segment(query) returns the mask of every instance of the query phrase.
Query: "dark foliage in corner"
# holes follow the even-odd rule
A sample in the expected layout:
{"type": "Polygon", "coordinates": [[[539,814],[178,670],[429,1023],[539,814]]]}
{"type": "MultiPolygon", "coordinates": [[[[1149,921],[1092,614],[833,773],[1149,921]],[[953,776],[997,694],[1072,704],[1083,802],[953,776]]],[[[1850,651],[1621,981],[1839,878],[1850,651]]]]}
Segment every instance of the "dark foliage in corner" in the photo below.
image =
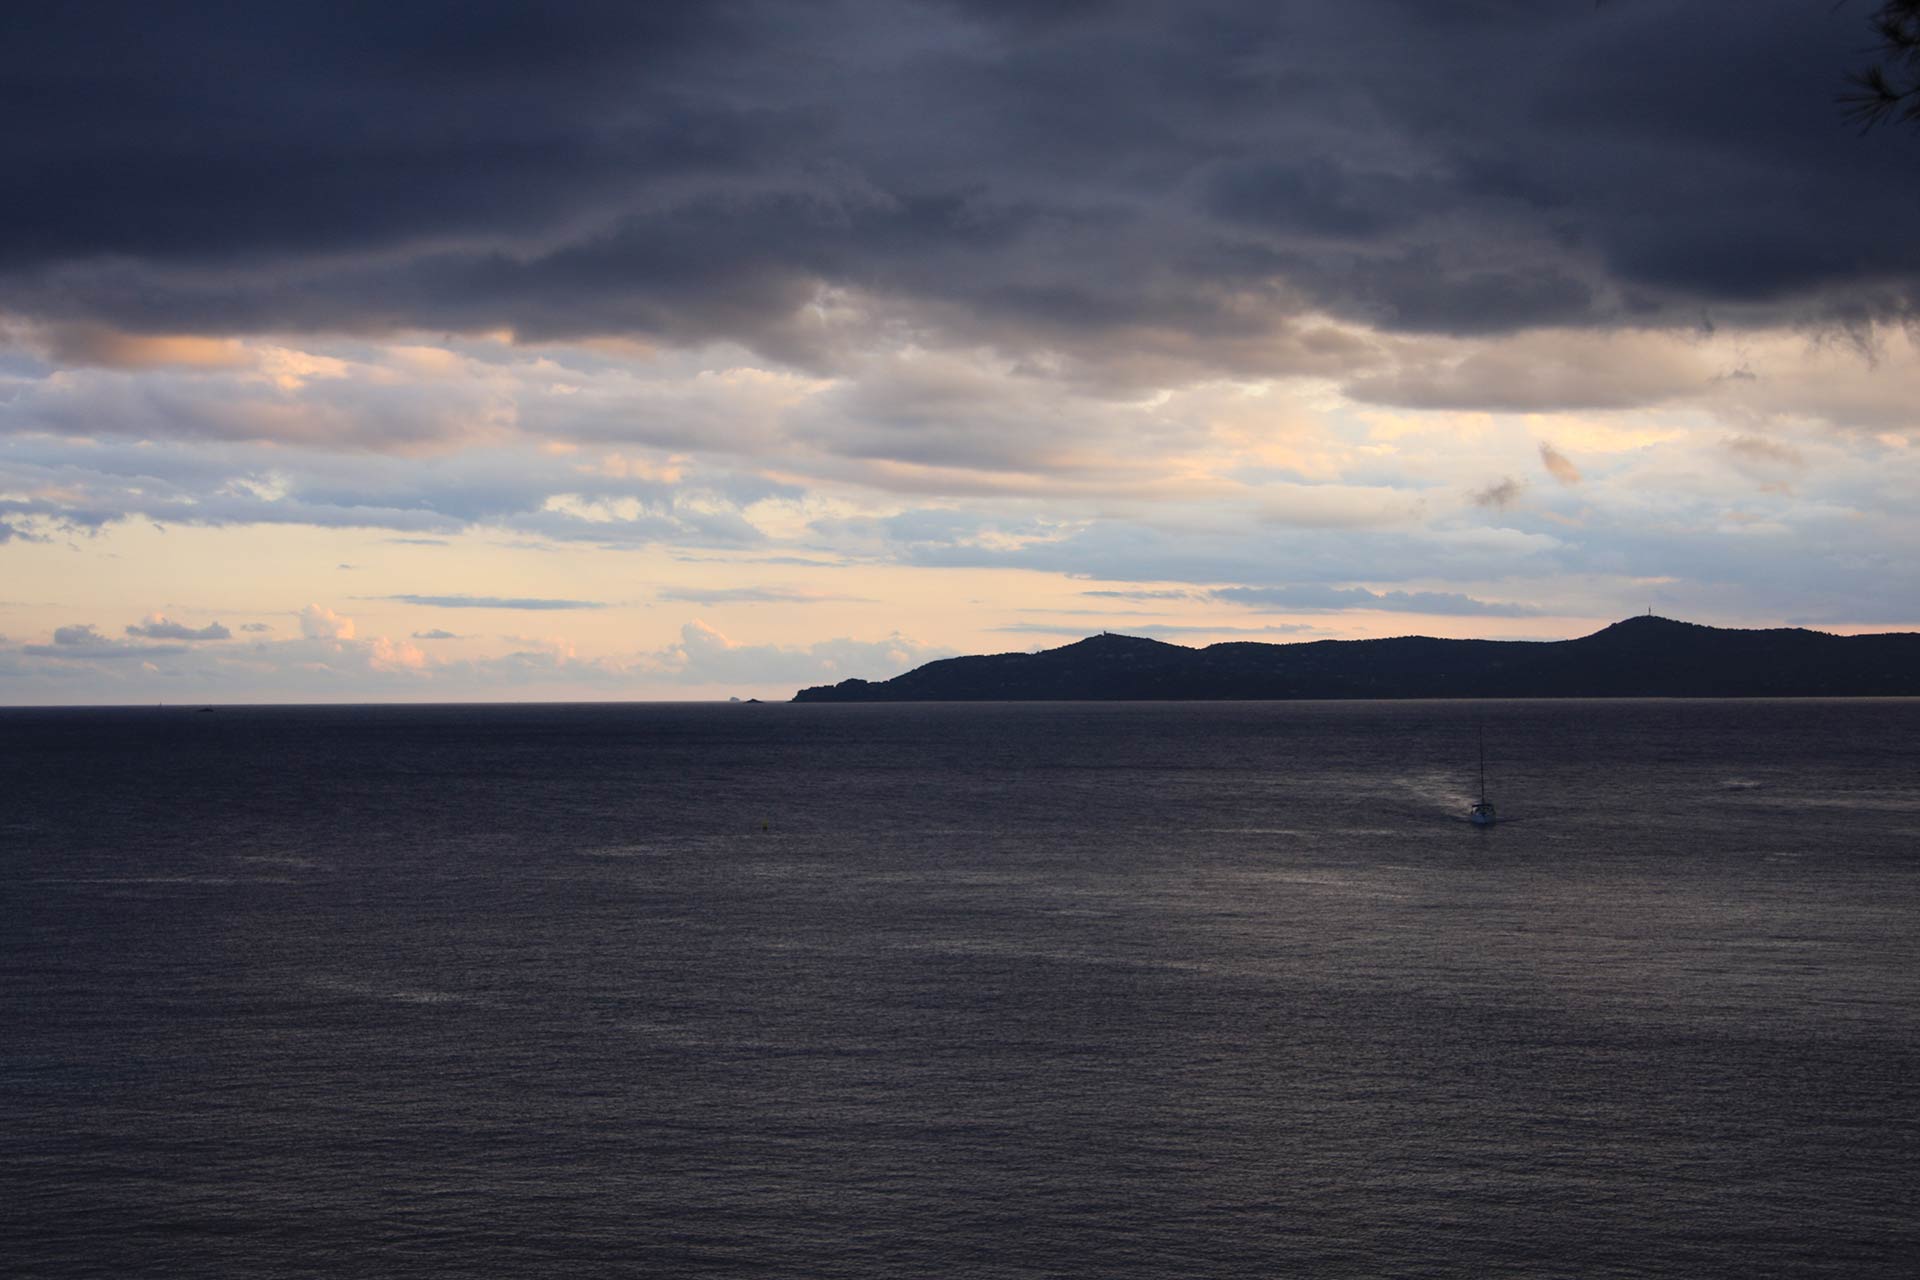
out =
{"type": "Polygon", "coordinates": [[[1850,90],[1840,97],[1848,118],[1868,128],[1893,120],[1920,126],[1920,0],[1885,0],[1870,21],[1878,42],[1879,62],[1849,77],[1850,90]]]}

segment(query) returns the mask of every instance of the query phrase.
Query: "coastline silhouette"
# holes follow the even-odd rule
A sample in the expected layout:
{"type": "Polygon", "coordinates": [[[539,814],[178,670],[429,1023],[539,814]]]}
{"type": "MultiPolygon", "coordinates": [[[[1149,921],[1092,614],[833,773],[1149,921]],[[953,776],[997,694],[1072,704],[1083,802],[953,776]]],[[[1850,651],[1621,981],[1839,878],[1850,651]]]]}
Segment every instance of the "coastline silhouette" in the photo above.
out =
{"type": "Polygon", "coordinates": [[[1608,697],[1840,697],[1920,695],[1920,633],[1843,636],[1797,628],[1754,630],[1719,628],[1641,614],[1580,638],[1561,641],[1458,640],[1423,637],[1283,643],[1228,642],[1197,649],[1141,637],[1104,633],[1050,651],[944,658],[885,681],[850,680],[799,690],[794,701],[1201,700],[1608,697]]]}

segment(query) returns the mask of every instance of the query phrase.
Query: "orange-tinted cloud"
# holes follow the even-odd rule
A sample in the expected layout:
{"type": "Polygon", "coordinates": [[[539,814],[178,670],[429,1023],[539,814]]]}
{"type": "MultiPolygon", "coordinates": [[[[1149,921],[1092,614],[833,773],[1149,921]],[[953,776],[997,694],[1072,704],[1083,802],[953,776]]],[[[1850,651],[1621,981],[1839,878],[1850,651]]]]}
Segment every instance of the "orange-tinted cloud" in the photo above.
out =
{"type": "Polygon", "coordinates": [[[92,366],[125,370],[136,370],[169,367],[208,370],[228,370],[249,367],[255,363],[254,355],[240,342],[232,338],[174,334],[134,334],[98,325],[46,325],[33,330],[32,339],[54,363],[69,366],[92,366]]]}

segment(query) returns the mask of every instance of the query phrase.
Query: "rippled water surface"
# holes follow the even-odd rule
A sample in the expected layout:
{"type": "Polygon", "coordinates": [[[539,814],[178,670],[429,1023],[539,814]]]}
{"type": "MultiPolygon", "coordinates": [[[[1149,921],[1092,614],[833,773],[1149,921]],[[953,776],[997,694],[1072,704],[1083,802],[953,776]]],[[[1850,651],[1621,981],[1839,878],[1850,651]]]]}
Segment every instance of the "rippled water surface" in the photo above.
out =
{"type": "Polygon", "coordinates": [[[506,707],[0,711],[0,1268],[12,1275],[1248,1276],[1253,1275],[1910,1275],[1920,1240],[1920,705],[1896,702],[506,707]],[[1503,825],[1467,826],[1480,721],[1503,825]]]}

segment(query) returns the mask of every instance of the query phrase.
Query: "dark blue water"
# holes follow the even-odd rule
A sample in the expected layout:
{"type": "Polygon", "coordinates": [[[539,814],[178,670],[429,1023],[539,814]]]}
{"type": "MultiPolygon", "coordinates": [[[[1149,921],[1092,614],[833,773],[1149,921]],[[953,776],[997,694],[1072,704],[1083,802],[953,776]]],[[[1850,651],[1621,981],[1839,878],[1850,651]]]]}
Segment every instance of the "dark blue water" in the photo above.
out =
{"type": "Polygon", "coordinates": [[[0,1271],[17,1276],[589,1276],[1910,1275],[1920,1244],[1920,705],[1897,702],[478,707],[0,712],[0,1271]],[[1480,718],[1503,826],[1467,826],[1480,718]]]}

